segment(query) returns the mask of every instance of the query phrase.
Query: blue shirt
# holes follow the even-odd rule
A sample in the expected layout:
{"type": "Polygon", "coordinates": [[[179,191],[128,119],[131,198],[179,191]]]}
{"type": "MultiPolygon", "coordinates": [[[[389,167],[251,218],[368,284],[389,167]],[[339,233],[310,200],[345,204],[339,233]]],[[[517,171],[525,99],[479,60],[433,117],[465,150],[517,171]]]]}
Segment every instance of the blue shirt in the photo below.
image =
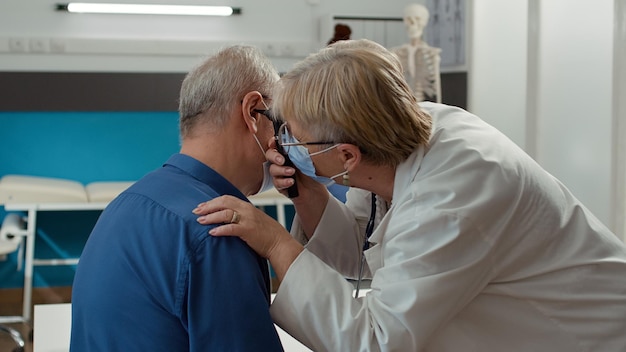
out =
{"type": "Polygon", "coordinates": [[[79,262],[73,284],[71,352],[98,351],[152,351],[282,351],[282,347],[269,313],[269,277],[267,261],[255,254],[243,241],[236,237],[214,237],[207,234],[210,227],[199,224],[191,211],[198,203],[226,194],[246,199],[233,185],[209,167],[186,155],[174,154],[163,167],[148,174],[120,195],[103,211],[86,244],[79,262]]]}

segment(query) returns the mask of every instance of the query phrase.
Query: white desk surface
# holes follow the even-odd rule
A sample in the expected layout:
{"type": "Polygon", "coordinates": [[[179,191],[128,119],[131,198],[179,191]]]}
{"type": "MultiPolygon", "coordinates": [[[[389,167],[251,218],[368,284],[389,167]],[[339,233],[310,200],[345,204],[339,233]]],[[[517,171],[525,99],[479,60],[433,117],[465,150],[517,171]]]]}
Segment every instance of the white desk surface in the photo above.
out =
{"type": "Polygon", "coordinates": [[[68,352],[69,348],[71,325],[71,304],[43,304],[34,306],[33,347],[33,352],[68,352]]]}
{"type": "MultiPolygon", "coordinates": [[[[34,309],[33,346],[33,352],[68,352],[70,339],[71,325],[71,303],[64,304],[49,304],[35,305],[34,309]]],[[[292,337],[283,330],[276,326],[281,341],[286,352],[309,352],[312,351],[292,337]]]]}

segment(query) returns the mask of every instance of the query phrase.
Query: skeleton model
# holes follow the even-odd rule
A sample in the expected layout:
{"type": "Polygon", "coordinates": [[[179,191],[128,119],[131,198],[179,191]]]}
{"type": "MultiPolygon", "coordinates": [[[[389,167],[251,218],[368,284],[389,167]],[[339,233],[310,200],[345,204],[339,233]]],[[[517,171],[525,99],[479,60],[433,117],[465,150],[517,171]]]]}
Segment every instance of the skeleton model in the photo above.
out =
{"type": "Polygon", "coordinates": [[[410,4],[405,9],[403,20],[406,26],[410,42],[408,43],[391,49],[398,57],[402,65],[405,77],[418,101],[431,100],[441,103],[440,56],[441,49],[429,46],[422,38],[423,31],[427,24],[429,19],[429,11],[425,6],[418,4],[410,4]]]}

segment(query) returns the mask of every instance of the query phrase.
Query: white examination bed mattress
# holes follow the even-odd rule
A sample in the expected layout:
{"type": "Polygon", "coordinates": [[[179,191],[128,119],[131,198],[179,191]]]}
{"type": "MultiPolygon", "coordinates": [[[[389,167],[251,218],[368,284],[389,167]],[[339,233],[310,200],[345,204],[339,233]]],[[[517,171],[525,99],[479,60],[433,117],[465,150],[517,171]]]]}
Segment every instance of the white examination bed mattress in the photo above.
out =
{"type": "Polygon", "coordinates": [[[109,182],[93,182],[86,185],[76,181],[64,179],[23,175],[5,175],[0,180],[0,204],[17,203],[21,204],[32,203],[70,203],[109,202],[134,182],[121,181],[109,182]]]}

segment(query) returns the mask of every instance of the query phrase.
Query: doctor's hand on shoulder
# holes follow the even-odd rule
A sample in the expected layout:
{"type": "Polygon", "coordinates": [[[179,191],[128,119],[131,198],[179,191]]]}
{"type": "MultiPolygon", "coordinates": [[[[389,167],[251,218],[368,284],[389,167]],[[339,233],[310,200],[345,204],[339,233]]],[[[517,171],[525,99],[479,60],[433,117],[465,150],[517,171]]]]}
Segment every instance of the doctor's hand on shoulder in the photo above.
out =
{"type": "Polygon", "coordinates": [[[279,280],[283,278],[291,264],[303,249],[302,245],[296,241],[282,225],[250,203],[233,196],[226,195],[198,205],[192,212],[200,217],[196,220],[202,224],[223,224],[209,229],[209,234],[213,236],[235,236],[240,238],[244,241],[256,252],[261,256],[269,260],[276,273],[279,280]]]}

